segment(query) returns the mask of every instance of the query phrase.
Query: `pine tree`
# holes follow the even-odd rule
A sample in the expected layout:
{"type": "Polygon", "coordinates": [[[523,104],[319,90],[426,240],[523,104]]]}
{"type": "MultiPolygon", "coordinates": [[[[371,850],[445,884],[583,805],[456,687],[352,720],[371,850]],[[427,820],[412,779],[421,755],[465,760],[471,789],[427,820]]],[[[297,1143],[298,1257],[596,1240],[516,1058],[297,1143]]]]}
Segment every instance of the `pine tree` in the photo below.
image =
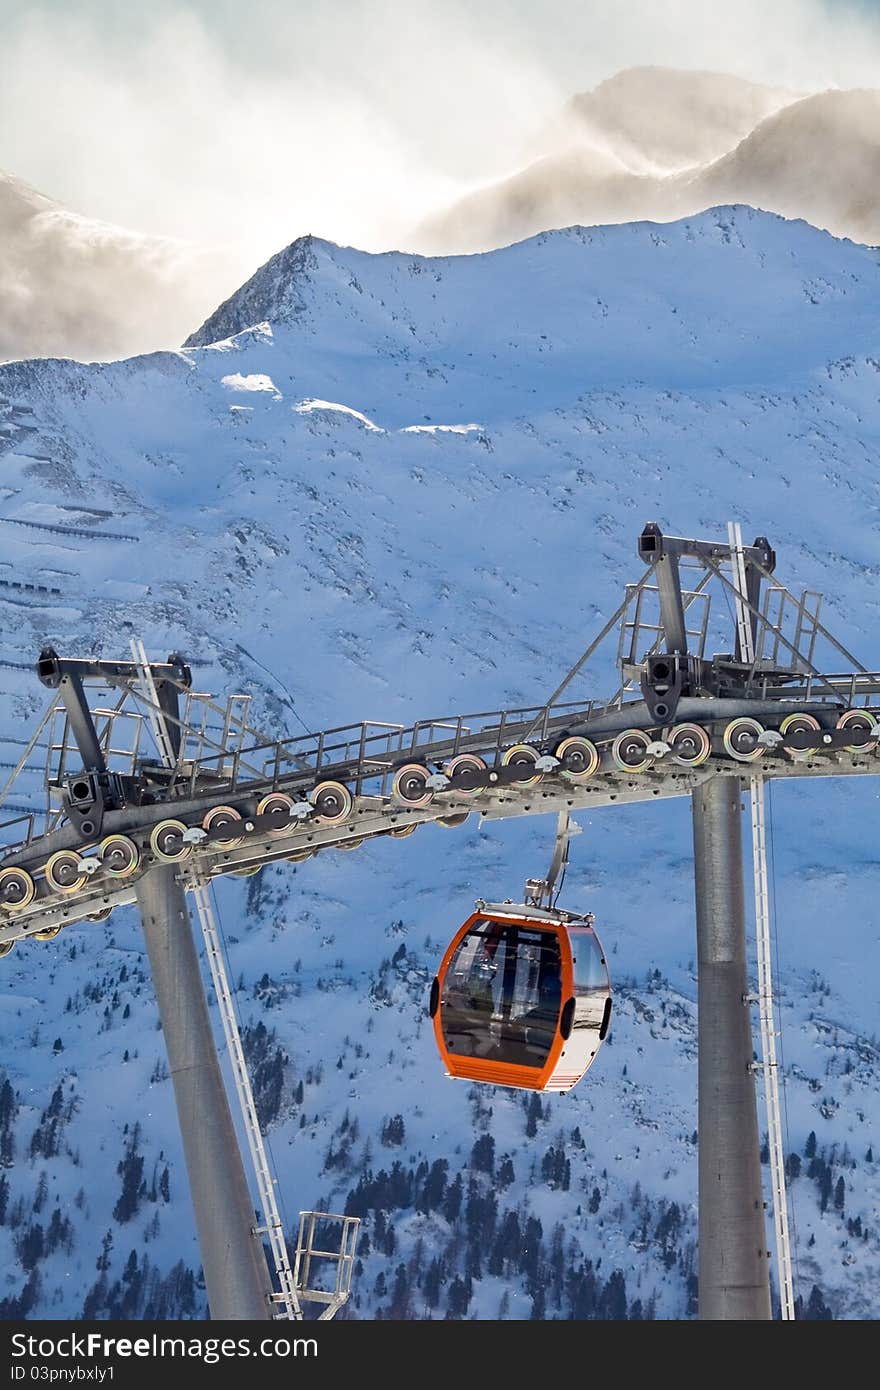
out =
{"type": "Polygon", "coordinates": [[[525,1274],[531,1283],[537,1279],[540,1262],[543,1231],[542,1223],[535,1217],[529,1217],[524,1227],[519,1267],[521,1273],[525,1274]]]}
{"type": "Polygon", "coordinates": [[[508,1210],[503,1216],[489,1256],[488,1271],[491,1275],[500,1276],[508,1272],[512,1263],[517,1259],[521,1243],[520,1224],[519,1216],[516,1210],[508,1210]]]}
{"type": "Polygon", "coordinates": [[[113,1218],[121,1224],[125,1224],[137,1213],[141,1194],[141,1186],[143,1178],[144,1158],[136,1151],[139,1138],[139,1126],[136,1125],[127,1150],[123,1158],[117,1166],[117,1172],[122,1176],[122,1189],[113,1210],[113,1218]]]}
{"type": "Polygon", "coordinates": [[[101,1252],[96,1262],[96,1268],[101,1274],[105,1274],[108,1270],[110,1265],[110,1253],[113,1243],[113,1237],[112,1232],[108,1230],[102,1240],[101,1252]]]}
{"type": "Polygon", "coordinates": [[[516,1178],[515,1169],[512,1161],[509,1156],[505,1156],[502,1161],[498,1169],[496,1181],[499,1188],[504,1190],[513,1184],[516,1178]]]}
{"type": "Polygon", "coordinates": [[[444,1159],[437,1159],[432,1164],[424,1180],[420,1198],[421,1208],[426,1214],[439,1208],[443,1201],[446,1189],[447,1181],[448,1161],[444,1159]]]}
{"type": "Polygon", "coordinates": [[[425,1274],[424,1287],[425,1300],[428,1308],[433,1309],[439,1305],[441,1288],[443,1284],[444,1278],[442,1262],[434,1257],[425,1274]]]}
{"type": "Polygon", "coordinates": [[[16,1247],[19,1259],[24,1270],[28,1272],[32,1271],[45,1252],[44,1233],[42,1225],[37,1222],[28,1227],[17,1240],[16,1247]]]}
{"type": "Polygon", "coordinates": [[[459,1173],[452,1184],[448,1187],[443,1205],[443,1215],[451,1225],[455,1223],[461,1211],[463,1192],[461,1174],[459,1173]]]}
{"type": "Polygon", "coordinates": [[[474,1170],[484,1172],[491,1175],[494,1171],[495,1157],[495,1140],[490,1134],[484,1134],[477,1139],[472,1148],[470,1164],[474,1170]]]}
{"type": "Polygon", "coordinates": [[[471,1294],[467,1282],[457,1275],[449,1289],[446,1319],[461,1319],[466,1316],[471,1294]]]}
{"type": "Polygon", "coordinates": [[[599,1297],[597,1308],[597,1315],[600,1320],[627,1320],[627,1302],[625,1280],[621,1270],[614,1270],[599,1297]]]}
{"type": "Polygon", "coordinates": [[[533,1138],[537,1133],[537,1121],[543,1118],[543,1113],[540,1100],[537,1093],[533,1092],[528,1104],[526,1130],[526,1137],[533,1138]]]}
{"type": "Polygon", "coordinates": [[[832,1314],[825,1302],[821,1291],[817,1285],[813,1285],[808,1301],[806,1310],[803,1315],[805,1320],[832,1320],[832,1314]]]}
{"type": "Polygon", "coordinates": [[[811,1131],[805,1144],[804,1153],[805,1158],[812,1159],[815,1157],[817,1149],[817,1141],[815,1132],[811,1131]]]}
{"type": "Polygon", "coordinates": [[[72,1245],[72,1238],[73,1234],[71,1223],[67,1217],[62,1217],[60,1208],[56,1206],[53,1211],[49,1226],[46,1235],[46,1252],[50,1253],[60,1246],[68,1247],[72,1245]]]}
{"type": "Polygon", "coordinates": [[[401,1263],[397,1266],[394,1285],[392,1292],[388,1316],[397,1320],[407,1319],[409,1315],[409,1282],[405,1265],[401,1263]]]}
{"type": "Polygon", "coordinates": [[[388,1147],[403,1145],[405,1137],[405,1129],[403,1117],[398,1114],[383,1123],[380,1137],[382,1145],[388,1147]]]}
{"type": "Polygon", "coordinates": [[[12,1087],[7,1076],[0,1087],[0,1129],[6,1130],[14,1121],[17,1113],[17,1105],[12,1087]]]}
{"type": "Polygon", "coordinates": [[[42,1170],[40,1175],[33,1202],[33,1210],[35,1214],[41,1212],[46,1202],[48,1194],[48,1183],[46,1171],[42,1170]]]}
{"type": "Polygon", "coordinates": [[[592,1269],[592,1264],[588,1261],[585,1266],[582,1262],[577,1270],[570,1275],[568,1281],[568,1298],[570,1306],[570,1319],[575,1320],[594,1320],[596,1315],[597,1282],[592,1269]]]}
{"type": "Polygon", "coordinates": [[[13,1089],[7,1076],[0,1087],[0,1167],[12,1167],[14,1159],[14,1134],[13,1127],[17,1114],[18,1108],[13,1089]]]}
{"type": "Polygon", "coordinates": [[[87,1320],[95,1319],[100,1311],[106,1304],[108,1286],[106,1276],[102,1273],[87,1293],[83,1304],[82,1317],[87,1320]]]}
{"type": "Polygon", "coordinates": [[[11,1297],[0,1300],[0,1321],[11,1320],[20,1320],[26,1318],[36,1303],[39,1296],[40,1286],[40,1279],[39,1272],[35,1269],[31,1273],[19,1297],[11,1297]]]}

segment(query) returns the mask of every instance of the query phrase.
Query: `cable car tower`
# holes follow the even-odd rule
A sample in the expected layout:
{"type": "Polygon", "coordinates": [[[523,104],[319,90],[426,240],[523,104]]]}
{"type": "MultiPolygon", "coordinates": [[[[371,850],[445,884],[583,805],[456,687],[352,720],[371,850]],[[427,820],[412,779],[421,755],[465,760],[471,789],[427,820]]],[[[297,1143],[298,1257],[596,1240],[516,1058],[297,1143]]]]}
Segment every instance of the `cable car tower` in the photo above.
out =
{"type": "Polygon", "coordinates": [[[759,1005],[782,1316],[794,1315],[778,1105],[762,784],[771,778],[878,775],[880,674],[864,668],[822,625],[819,594],[795,596],[775,579],[776,556],[764,537],[747,547],[733,525],[725,542],[672,537],[649,523],[637,542],[644,572],[549,699],[536,707],[425,719],[412,725],[366,722],[280,741],[262,735],[248,722],[248,695],[230,695],[224,704],[193,690],[191,672],[180,655],[152,663],[139,646],[126,662],[40,653],[36,674],[51,693],[47,708],[0,795],[0,934],[0,956],[25,937],[49,942],[68,924],[104,919],[124,903],[139,907],[172,1074],[212,1317],[301,1316],[303,1301],[321,1302],[330,1317],[348,1296],[358,1228],[352,1219],[305,1212],[295,1261],[287,1255],[210,904],[209,886],[219,876],[250,874],[269,862],[302,862],[327,849],[352,849],[377,836],[407,837],[428,821],[463,826],[473,813],[487,820],[553,813],[559,818],[558,851],[546,880],[530,880],[526,899],[533,918],[547,906],[567,845],[569,816],[580,810],[684,796],[692,800],[698,970],[699,1316],[712,1319],[765,1319],[771,1316],[750,1006],[759,1005]],[[257,1227],[220,1069],[187,906],[187,893],[196,901],[256,1179],[264,1225],[257,1227]],[[569,686],[615,629],[620,685],[609,699],[561,700],[569,686]],[[758,975],[756,994],[747,983],[741,797],[749,793],[753,831],[758,975]],[[706,653],[711,592],[730,603],[734,622],[728,652],[706,653]],[[311,1289],[308,1271],[322,1258],[335,1262],[335,1281],[311,1289]],[[316,1249],[335,1221],[339,1239],[332,1250],[316,1249]],[[819,646],[834,654],[831,670],[817,666],[819,646]],[[268,1239],[276,1278],[270,1279],[262,1244],[268,1239]]]}

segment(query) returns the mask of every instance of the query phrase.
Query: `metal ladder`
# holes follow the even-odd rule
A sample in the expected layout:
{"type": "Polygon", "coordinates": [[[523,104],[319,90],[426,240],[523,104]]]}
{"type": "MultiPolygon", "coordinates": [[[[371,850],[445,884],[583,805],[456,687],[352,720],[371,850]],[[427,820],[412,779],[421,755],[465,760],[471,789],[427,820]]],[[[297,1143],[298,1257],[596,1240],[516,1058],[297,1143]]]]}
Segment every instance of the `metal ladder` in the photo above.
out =
{"type": "MultiPolygon", "coordinates": [[[[773,1217],[782,1320],[793,1320],[795,1316],[792,1267],[779,1088],[772,972],[768,874],[767,870],[764,781],[760,774],[748,777],[752,832],[758,983],[757,1001],[759,1009],[763,1077],[771,1179],[771,1207],[773,1217]]],[[[751,663],[755,656],[751,622],[746,603],[746,575],[740,524],[728,523],[728,532],[736,595],[736,618],[742,660],[751,663]]]]}
{"type": "Polygon", "coordinates": [[[235,1015],[233,998],[221,951],[216,922],[207,885],[197,885],[193,891],[226,1042],[264,1218],[264,1226],[256,1230],[268,1236],[276,1274],[282,1291],[272,1297],[284,1308],[283,1316],[295,1320],[303,1318],[287,1250],[285,1237],[275,1192],[275,1185],[260,1128],[240,1035],[235,1015]]]}
{"type": "Polygon", "coordinates": [[[771,1199],[777,1259],[777,1268],[782,1320],[790,1320],[795,1318],[792,1266],[779,1092],[772,976],[764,799],[764,778],[752,775],[749,779],[752,828],[757,950],[758,993],[764,1089],[767,1118],[771,1184],[771,1199]]]}

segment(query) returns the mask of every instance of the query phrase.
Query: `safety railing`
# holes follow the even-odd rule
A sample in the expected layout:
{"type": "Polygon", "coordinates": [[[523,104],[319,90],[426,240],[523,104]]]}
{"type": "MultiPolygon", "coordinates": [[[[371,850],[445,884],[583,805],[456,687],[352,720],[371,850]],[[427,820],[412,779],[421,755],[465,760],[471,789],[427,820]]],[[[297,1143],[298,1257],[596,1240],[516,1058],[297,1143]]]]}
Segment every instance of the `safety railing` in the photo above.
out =
{"type": "Polygon", "coordinates": [[[185,794],[195,796],[201,783],[210,779],[216,790],[236,791],[252,781],[268,782],[273,790],[301,776],[316,778],[333,775],[353,782],[355,794],[362,794],[367,783],[385,785],[397,766],[409,759],[426,761],[453,758],[463,751],[479,750],[484,757],[496,758],[529,729],[531,742],[541,743],[566,719],[584,722],[605,705],[595,701],[577,702],[427,719],[408,726],[369,720],[275,743],[266,742],[242,747],[229,759],[222,753],[212,753],[190,762],[186,767],[185,794]]]}
{"type": "Polygon", "coordinates": [[[11,853],[30,844],[35,837],[34,832],[36,817],[35,812],[23,812],[10,818],[0,822],[0,862],[7,853],[11,853]],[[23,827],[18,832],[12,833],[12,827],[23,827]]]}

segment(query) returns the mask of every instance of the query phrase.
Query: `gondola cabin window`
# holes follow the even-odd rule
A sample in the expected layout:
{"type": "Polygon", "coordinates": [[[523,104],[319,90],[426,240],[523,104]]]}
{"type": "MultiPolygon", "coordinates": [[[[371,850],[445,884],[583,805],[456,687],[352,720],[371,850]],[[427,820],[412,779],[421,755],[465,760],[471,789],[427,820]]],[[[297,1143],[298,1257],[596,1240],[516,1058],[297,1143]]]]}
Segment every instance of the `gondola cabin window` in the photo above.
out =
{"type": "Polygon", "coordinates": [[[561,1008],[561,962],[559,944],[555,933],[480,918],[474,922],[452,957],[441,1002],[444,1038],[450,1052],[486,1060],[539,1068],[545,1064],[555,1035],[561,1008]]]}

